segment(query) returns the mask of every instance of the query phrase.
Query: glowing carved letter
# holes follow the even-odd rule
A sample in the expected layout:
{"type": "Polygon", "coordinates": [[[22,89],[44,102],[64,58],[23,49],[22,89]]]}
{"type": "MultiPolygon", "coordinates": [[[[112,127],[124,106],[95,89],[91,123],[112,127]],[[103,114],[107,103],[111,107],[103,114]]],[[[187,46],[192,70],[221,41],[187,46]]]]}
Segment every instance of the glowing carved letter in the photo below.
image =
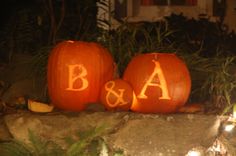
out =
{"type": "Polygon", "coordinates": [[[85,67],[84,66],[80,64],[75,64],[77,65],[68,65],[69,76],[68,83],[68,88],[65,89],[67,90],[76,91],[80,91],[86,89],[88,86],[88,80],[84,77],[87,75],[87,71],[85,67]],[[74,84],[76,80],[77,80],[80,79],[82,83],[80,84],[82,84],[80,88],[74,88],[74,84]],[[81,72],[77,74],[75,71],[75,70],[79,70],[81,72]]]}
{"type": "Polygon", "coordinates": [[[145,94],[146,90],[148,86],[155,86],[159,87],[162,91],[162,96],[158,98],[161,99],[171,99],[169,95],[169,94],[166,81],[164,75],[160,66],[160,63],[157,61],[153,60],[154,64],[155,62],[155,67],[153,72],[149,78],[146,82],[144,86],[141,91],[141,93],[136,97],[145,99],[148,97],[145,94]],[[156,75],[157,75],[158,79],[159,79],[159,83],[154,83],[153,80],[156,75]]]}
{"type": "Polygon", "coordinates": [[[108,91],[108,93],[106,95],[106,100],[107,104],[111,107],[115,107],[119,105],[125,105],[129,103],[125,101],[124,101],[123,97],[124,89],[118,89],[120,93],[119,94],[112,89],[115,87],[115,82],[113,81],[108,82],[105,86],[106,91],[108,91]],[[109,99],[109,95],[111,94],[115,95],[117,99],[115,103],[111,103],[109,99]],[[108,86],[111,85],[110,87],[108,86]]]}

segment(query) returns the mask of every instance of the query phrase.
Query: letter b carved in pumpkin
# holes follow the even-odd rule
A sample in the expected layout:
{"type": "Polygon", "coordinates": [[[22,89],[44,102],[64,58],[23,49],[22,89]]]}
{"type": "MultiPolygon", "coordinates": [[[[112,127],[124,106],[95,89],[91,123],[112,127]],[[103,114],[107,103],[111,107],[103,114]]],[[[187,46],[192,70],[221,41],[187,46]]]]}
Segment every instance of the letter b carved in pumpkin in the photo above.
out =
{"type": "Polygon", "coordinates": [[[96,43],[91,43],[79,41],[65,41],[60,43],[55,46],[50,54],[48,62],[47,78],[48,82],[48,87],[49,95],[53,104],[57,107],[64,110],[76,111],[80,111],[86,108],[87,103],[99,102],[100,90],[104,83],[105,83],[113,78],[114,70],[114,62],[112,57],[110,53],[103,47],[96,43]]]}

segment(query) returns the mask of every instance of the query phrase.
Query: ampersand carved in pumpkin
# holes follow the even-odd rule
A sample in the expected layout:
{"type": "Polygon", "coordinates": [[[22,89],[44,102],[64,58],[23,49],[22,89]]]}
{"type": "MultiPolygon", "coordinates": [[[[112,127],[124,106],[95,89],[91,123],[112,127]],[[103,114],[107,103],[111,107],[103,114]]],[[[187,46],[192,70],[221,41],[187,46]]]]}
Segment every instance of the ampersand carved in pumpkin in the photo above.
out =
{"type": "Polygon", "coordinates": [[[118,89],[118,91],[113,90],[115,86],[115,82],[114,81],[110,81],[105,84],[105,89],[107,92],[106,96],[106,100],[107,104],[111,107],[117,107],[118,105],[123,106],[121,105],[125,105],[129,102],[125,101],[124,102],[123,96],[125,89],[118,89]],[[116,97],[116,99],[113,103],[110,99],[111,95],[112,96],[111,94],[116,97]]]}
{"type": "Polygon", "coordinates": [[[107,110],[118,110],[116,109],[125,110],[129,110],[133,100],[133,90],[129,84],[125,81],[121,79],[114,79],[116,80],[112,80],[105,83],[101,90],[101,94],[100,99],[102,104],[103,103],[107,110]]]}

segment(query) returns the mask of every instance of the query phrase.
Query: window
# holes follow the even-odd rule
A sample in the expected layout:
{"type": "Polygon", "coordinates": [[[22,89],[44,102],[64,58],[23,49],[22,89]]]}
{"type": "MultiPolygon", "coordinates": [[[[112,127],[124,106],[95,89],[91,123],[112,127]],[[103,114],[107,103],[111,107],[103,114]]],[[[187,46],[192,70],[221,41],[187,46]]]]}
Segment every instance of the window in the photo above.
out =
{"type": "Polygon", "coordinates": [[[197,0],[142,0],[141,3],[141,5],[146,5],[144,4],[148,5],[146,4],[153,5],[161,5],[159,6],[174,5],[172,6],[177,5],[192,6],[196,6],[197,4],[197,0]]]}

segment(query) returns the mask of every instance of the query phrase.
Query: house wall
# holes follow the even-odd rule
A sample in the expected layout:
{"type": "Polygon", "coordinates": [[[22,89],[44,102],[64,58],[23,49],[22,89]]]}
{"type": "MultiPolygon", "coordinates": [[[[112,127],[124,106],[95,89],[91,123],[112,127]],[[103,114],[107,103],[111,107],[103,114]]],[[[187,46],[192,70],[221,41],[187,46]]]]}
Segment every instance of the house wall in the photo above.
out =
{"type": "Polygon", "coordinates": [[[225,18],[225,22],[229,27],[230,29],[235,31],[236,33],[236,0],[227,0],[227,9],[225,18]]]}
{"type": "MultiPolygon", "coordinates": [[[[141,3],[137,3],[134,5],[130,5],[128,3],[128,10],[134,10],[134,8],[138,9],[137,14],[128,14],[127,19],[132,22],[139,21],[156,21],[161,19],[165,16],[169,16],[172,13],[180,14],[181,13],[188,17],[192,17],[197,18],[199,14],[204,13],[208,13],[206,12],[210,10],[207,9],[207,5],[211,0],[206,1],[204,0],[199,0],[197,6],[158,6],[154,5],[150,6],[141,6],[139,4],[141,3]],[[139,7],[135,6],[136,5],[140,6],[139,7]]],[[[135,11],[131,11],[129,12],[133,12],[135,11]]]]}
{"type": "MultiPolygon", "coordinates": [[[[127,0],[127,17],[124,19],[130,22],[147,21],[156,21],[161,19],[165,16],[169,16],[172,12],[178,14],[182,13],[186,16],[190,18],[198,18],[200,13],[201,14],[206,14],[209,19],[213,21],[219,20],[218,17],[214,17],[213,14],[213,0],[198,0],[198,5],[196,6],[144,6],[140,6],[140,0],[127,0]]],[[[229,25],[230,30],[232,30],[236,31],[236,0],[226,0],[227,2],[227,9],[225,19],[225,24],[229,25]]]]}

